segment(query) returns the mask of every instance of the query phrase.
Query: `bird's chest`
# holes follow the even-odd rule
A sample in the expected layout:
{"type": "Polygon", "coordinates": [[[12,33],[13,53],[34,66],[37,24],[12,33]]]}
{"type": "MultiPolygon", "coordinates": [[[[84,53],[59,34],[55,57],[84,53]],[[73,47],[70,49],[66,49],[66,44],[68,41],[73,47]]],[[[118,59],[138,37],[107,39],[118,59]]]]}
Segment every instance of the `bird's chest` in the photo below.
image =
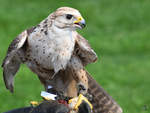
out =
{"type": "Polygon", "coordinates": [[[31,61],[35,62],[41,65],[42,67],[50,69],[54,69],[56,73],[58,71],[64,68],[64,70],[66,66],[68,61],[70,60],[72,53],[74,49],[75,42],[73,38],[68,35],[69,36],[64,36],[56,37],[56,36],[52,38],[46,37],[32,37],[28,40],[29,46],[28,56],[32,59],[31,61]]]}

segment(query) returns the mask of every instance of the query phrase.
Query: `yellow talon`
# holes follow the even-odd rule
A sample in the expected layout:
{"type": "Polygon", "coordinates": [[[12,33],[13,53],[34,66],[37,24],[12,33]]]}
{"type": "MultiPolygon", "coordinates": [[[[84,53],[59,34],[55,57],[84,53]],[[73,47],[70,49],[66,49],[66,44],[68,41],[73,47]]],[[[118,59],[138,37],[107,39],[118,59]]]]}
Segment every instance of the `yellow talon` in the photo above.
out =
{"type": "Polygon", "coordinates": [[[81,94],[80,94],[78,98],[77,104],[75,106],[76,111],[84,99],[85,103],[86,101],[92,110],[93,108],[92,104],[88,101],[88,99],[81,94]]]}
{"type": "Polygon", "coordinates": [[[34,106],[36,106],[40,104],[36,101],[31,101],[30,104],[34,106]]]}
{"type": "Polygon", "coordinates": [[[69,102],[68,103],[72,106],[70,107],[74,106],[73,109],[78,110],[78,108],[82,102],[84,100],[87,104],[88,102],[88,104],[92,110],[93,108],[92,104],[88,101],[88,99],[81,94],[79,96],[69,100],[69,102]],[[74,103],[75,101],[75,105],[74,103]]]}

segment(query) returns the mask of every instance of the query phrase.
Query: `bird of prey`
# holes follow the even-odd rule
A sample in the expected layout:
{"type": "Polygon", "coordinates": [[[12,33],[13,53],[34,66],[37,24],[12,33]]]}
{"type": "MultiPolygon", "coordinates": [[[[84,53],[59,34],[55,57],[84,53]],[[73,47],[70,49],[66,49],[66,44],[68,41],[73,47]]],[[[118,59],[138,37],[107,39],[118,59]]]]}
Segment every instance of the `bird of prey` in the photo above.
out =
{"type": "Polygon", "coordinates": [[[95,53],[88,43],[86,39],[85,39],[78,33],[76,31],[77,28],[81,29],[85,27],[85,21],[79,12],[79,11],[73,8],[64,7],[59,8],[36,26],[31,28],[24,31],[13,40],[8,49],[7,54],[4,60],[2,65],[3,69],[3,77],[5,82],[6,88],[13,92],[13,85],[14,79],[13,81],[15,75],[19,69],[21,63],[25,63],[33,72],[37,74],[41,82],[45,87],[46,91],[52,86],[57,91],[62,91],[66,96],[70,96],[72,97],[77,96],[78,92],[81,86],[81,91],[88,92],[93,95],[92,103],[94,107],[94,113],[121,113],[122,111],[120,107],[116,103],[96,82],[86,71],[83,67],[88,64],[96,61],[97,57],[95,53]]]}
{"type": "MultiPolygon", "coordinates": [[[[76,31],[77,28],[81,29],[85,27],[85,21],[81,15],[78,10],[72,8],[66,7],[61,7],[63,8],[58,8],[55,12],[51,13],[48,17],[41,22],[37,26],[27,30],[23,31],[17,38],[13,40],[8,49],[7,55],[3,62],[2,66],[3,68],[3,74],[6,87],[12,92],[13,92],[13,79],[20,66],[21,63],[25,63],[33,72],[37,74],[39,78],[44,85],[47,90],[48,86],[48,85],[52,85],[51,82],[55,76],[56,75],[61,71],[66,69],[74,52],[76,46],[80,45],[79,49],[88,49],[88,48],[81,46],[85,43],[81,39],[79,43],[78,34],[76,31]]],[[[90,53],[95,57],[92,60],[97,58],[95,52],[91,49],[90,48],[90,53]]],[[[82,80],[79,80],[79,84],[81,83],[82,85],[82,80]]]]}

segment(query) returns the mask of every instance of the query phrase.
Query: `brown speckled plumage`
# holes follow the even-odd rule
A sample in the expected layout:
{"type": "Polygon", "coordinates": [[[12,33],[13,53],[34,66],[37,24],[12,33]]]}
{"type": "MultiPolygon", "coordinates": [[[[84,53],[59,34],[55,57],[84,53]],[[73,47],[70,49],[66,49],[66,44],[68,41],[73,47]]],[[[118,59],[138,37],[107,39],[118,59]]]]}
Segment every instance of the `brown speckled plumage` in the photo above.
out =
{"type": "Polygon", "coordinates": [[[88,88],[89,94],[96,95],[93,99],[92,103],[94,107],[94,113],[121,113],[121,109],[112,99],[108,94],[104,92],[96,82],[96,81],[92,79],[88,73],[84,70],[84,66],[97,60],[97,57],[95,53],[88,43],[88,41],[75,31],[77,25],[73,24],[73,20],[68,20],[64,17],[68,14],[73,14],[74,18],[81,17],[80,13],[75,9],[66,7],[58,8],[54,13],[51,14],[38,25],[21,33],[17,38],[13,40],[8,49],[7,54],[4,60],[2,65],[3,69],[3,75],[6,87],[8,89],[13,93],[13,79],[16,73],[19,69],[21,63],[25,63],[33,72],[37,74],[41,82],[47,90],[48,85],[52,85],[57,91],[61,91],[67,96],[77,96],[78,90],[77,88],[78,84],[83,84],[86,88],[86,92],[88,88]]]}

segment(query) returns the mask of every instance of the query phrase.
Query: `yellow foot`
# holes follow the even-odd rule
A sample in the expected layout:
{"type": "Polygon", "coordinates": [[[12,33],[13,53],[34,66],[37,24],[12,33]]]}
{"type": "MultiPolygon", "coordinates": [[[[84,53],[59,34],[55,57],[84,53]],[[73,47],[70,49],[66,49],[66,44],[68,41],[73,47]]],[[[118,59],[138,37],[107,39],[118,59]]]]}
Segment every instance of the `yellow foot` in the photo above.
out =
{"type": "Polygon", "coordinates": [[[85,101],[90,107],[92,110],[93,108],[92,104],[88,101],[88,99],[81,94],[79,96],[69,100],[69,102],[68,102],[70,107],[75,110],[78,110],[78,108],[82,103],[83,102],[85,101]]]}
{"type": "Polygon", "coordinates": [[[36,106],[40,104],[36,101],[32,101],[29,103],[33,106],[36,106]]]}

